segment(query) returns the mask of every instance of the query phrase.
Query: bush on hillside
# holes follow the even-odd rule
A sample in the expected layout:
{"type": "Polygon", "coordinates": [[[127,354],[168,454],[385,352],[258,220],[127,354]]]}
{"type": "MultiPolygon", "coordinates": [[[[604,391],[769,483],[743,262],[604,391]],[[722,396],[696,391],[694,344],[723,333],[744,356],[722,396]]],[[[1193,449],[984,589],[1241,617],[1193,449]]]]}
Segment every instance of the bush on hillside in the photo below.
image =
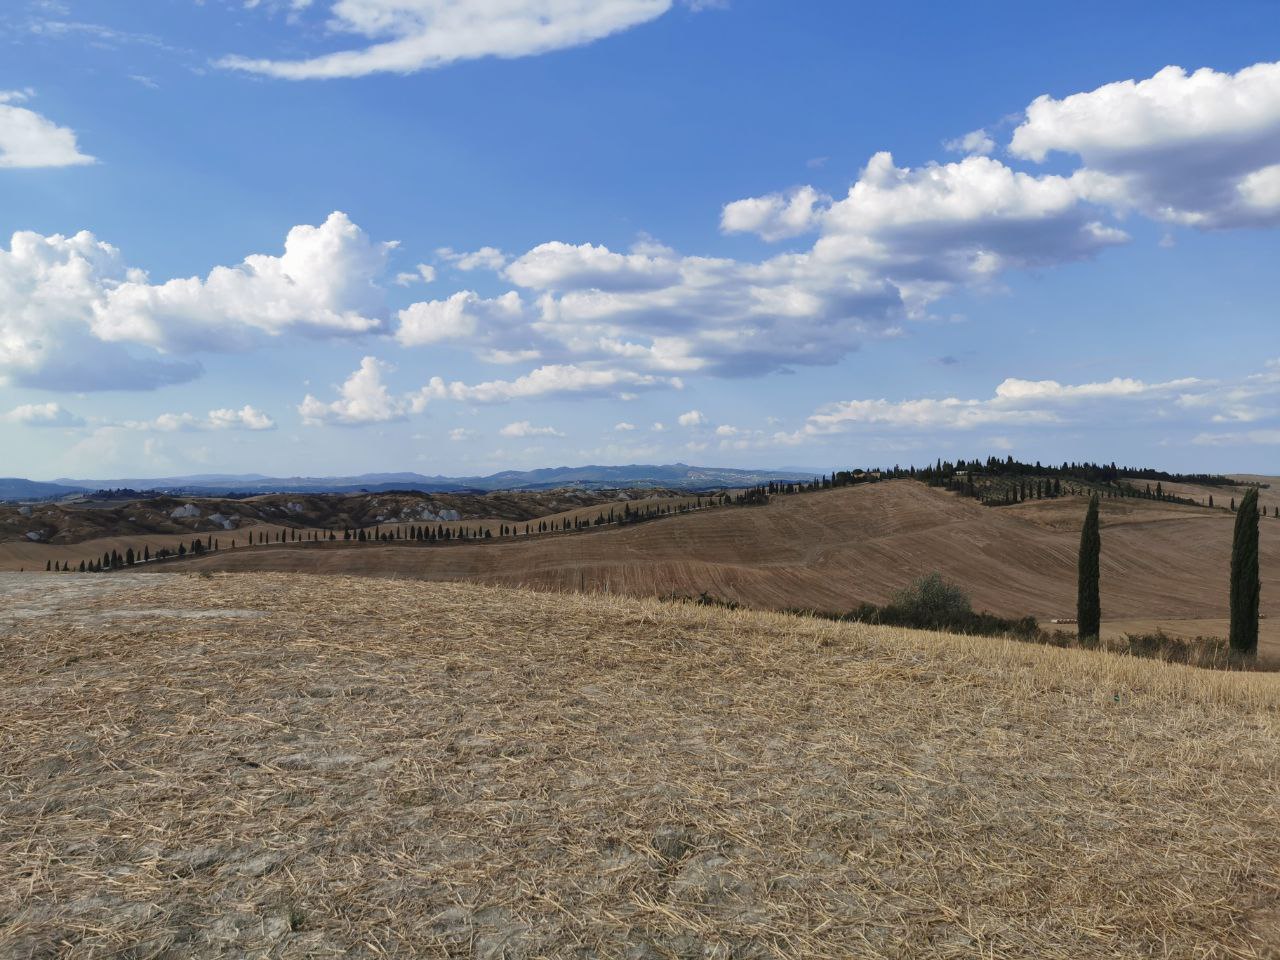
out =
{"type": "Polygon", "coordinates": [[[975,612],[968,596],[960,587],[945,580],[936,572],[916,579],[907,587],[895,594],[889,605],[881,606],[865,602],[840,618],[881,625],[936,630],[961,634],[998,636],[1009,635],[1026,640],[1039,638],[1041,632],[1035,617],[1005,618],[986,612],[975,612]]]}
{"type": "Polygon", "coordinates": [[[943,623],[962,618],[972,613],[972,605],[967,595],[958,585],[945,581],[940,574],[935,572],[917,578],[893,596],[890,606],[917,620],[943,623]]]}
{"type": "Polygon", "coordinates": [[[1237,665],[1227,642],[1220,638],[1199,636],[1189,639],[1172,637],[1158,629],[1154,634],[1126,634],[1122,641],[1113,641],[1110,646],[1113,652],[1122,652],[1137,656],[1158,659],[1168,662],[1223,669],[1237,665]]]}
{"type": "MultiPolygon", "coordinates": [[[[975,636],[1005,637],[1063,648],[1098,650],[1205,668],[1222,669],[1257,669],[1257,662],[1233,656],[1227,642],[1220,638],[1200,636],[1187,639],[1169,636],[1161,630],[1148,634],[1126,634],[1123,638],[1079,637],[1075,632],[1042,630],[1034,617],[1004,618],[988,612],[975,612],[968,597],[962,589],[934,573],[917,579],[896,594],[890,604],[882,606],[866,602],[844,614],[795,608],[785,611],[791,615],[905,628],[922,629],[975,636]]],[[[696,596],[669,595],[666,600],[736,610],[741,605],[703,591],[696,596]]]]}

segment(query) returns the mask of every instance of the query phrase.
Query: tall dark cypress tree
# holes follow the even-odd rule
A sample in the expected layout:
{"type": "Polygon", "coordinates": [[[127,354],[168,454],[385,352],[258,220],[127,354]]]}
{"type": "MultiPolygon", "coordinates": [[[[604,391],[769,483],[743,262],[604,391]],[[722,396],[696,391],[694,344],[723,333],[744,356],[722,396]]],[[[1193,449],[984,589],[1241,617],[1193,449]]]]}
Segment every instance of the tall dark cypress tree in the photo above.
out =
{"type": "Polygon", "coordinates": [[[1242,499],[1236,513],[1231,564],[1230,593],[1230,646],[1233,653],[1247,657],[1256,657],[1258,639],[1260,588],[1259,565],[1258,492],[1255,488],[1249,490],[1242,499]]]}
{"type": "Polygon", "coordinates": [[[1096,493],[1091,496],[1081,534],[1078,565],[1078,591],[1077,606],[1078,636],[1083,639],[1096,638],[1100,635],[1101,608],[1100,603],[1100,564],[1099,499],[1096,493]]]}

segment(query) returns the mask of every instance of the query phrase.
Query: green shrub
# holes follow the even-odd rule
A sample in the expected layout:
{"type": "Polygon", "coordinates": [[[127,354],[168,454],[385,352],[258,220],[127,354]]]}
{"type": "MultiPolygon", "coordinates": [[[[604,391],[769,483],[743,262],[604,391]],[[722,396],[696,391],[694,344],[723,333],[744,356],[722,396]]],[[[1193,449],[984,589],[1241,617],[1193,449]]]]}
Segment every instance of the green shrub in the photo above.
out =
{"type": "Polygon", "coordinates": [[[890,606],[901,611],[903,615],[924,622],[950,622],[972,613],[972,606],[968,597],[960,587],[944,580],[941,575],[935,572],[915,579],[905,588],[894,595],[890,606]]]}
{"type": "Polygon", "coordinates": [[[1041,632],[1035,617],[1003,618],[987,612],[975,612],[968,597],[959,586],[945,581],[937,572],[915,579],[908,587],[895,594],[890,604],[882,607],[865,602],[839,619],[908,628],[937,630],[961,634],[997,636],[1009,635],[1026,640],[1039,639],[1041,632]]]}

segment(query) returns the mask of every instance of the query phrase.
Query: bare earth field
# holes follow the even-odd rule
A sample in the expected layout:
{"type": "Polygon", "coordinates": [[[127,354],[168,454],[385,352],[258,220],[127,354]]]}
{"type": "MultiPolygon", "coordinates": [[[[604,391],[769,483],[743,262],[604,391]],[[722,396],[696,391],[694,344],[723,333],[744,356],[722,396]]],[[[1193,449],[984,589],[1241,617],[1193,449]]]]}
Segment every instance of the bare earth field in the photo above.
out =
{"type": "MultiPolygon", "coordinates": [[[[909,481],[892,481],[775,499],[765,507],[713,509],[634,526],[471,545],[346,545],[267,547],[187,561],[183,569],[336,573],[452,580],[656,597],[709,595],[759,608],[845,611],[862,601],[883,602],[915,576],[936,570],[965,587],[977,608],[1008,616],[1034,615],[1041,620],[1074,616],[1078,539],[1085,501],[1074,497],[993,508],[909,481]]],[[[1127,499],[1102,501],[1104,629],[1116,634],[1139,624],[1180,635],[1224,635],[1233,516],[1227,511],[1127,499]]],[[[1280,519],[1262,521],[1262,652],[1267,657],[1280,656],[1280,519]]]]}
{"type": "Polygon", "coordinates": [[[1280,932],[1280,676],[1211,672],[1104,654],[610,596],[558,595],[470,585],[272,574],[196,576],[126,573],[105,577],[0,574],[0,956],[123,957],[842,958],[1276,958],[1280,932]]]}

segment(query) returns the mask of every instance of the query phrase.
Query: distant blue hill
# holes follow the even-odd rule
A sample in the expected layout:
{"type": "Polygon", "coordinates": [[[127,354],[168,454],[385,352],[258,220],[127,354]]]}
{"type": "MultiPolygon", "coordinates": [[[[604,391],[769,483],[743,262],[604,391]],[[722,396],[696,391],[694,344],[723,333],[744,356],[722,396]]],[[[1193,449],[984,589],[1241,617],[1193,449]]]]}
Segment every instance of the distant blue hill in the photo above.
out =
{"type": "Polygon", "coordinates": [[[818,475],[817,471],[799,469],[763,470],[702,467],[680,463],[664,465],[639,465],[560,467],[520,471],[505,471],[485,476],[456,477],[428,476],[410,472],[366,474],[342,477],[299,477],[277,478],[256,474],[203,474],[156,478],[78,479],[60,478],[51,484],[18,479],[0,480],[0,500],[53,499],[101,490],[124,489],[186,495],[217,496],[232,494],[381,492],[403,490],[431,492],[539,490],[570,486],[592,489],[623,487],[657,487],[685,490],[704,490],[748,486],[774,481],[806,480],[818,475]]]}
{"type": "Polygon", "coordinates": [[[20,478],[0,478],[0,500],[26,500],[55,499],[86,492],[86,488],[74,485],[69,485],[58,482],[52,483],[32,481],[20,478]]]}

